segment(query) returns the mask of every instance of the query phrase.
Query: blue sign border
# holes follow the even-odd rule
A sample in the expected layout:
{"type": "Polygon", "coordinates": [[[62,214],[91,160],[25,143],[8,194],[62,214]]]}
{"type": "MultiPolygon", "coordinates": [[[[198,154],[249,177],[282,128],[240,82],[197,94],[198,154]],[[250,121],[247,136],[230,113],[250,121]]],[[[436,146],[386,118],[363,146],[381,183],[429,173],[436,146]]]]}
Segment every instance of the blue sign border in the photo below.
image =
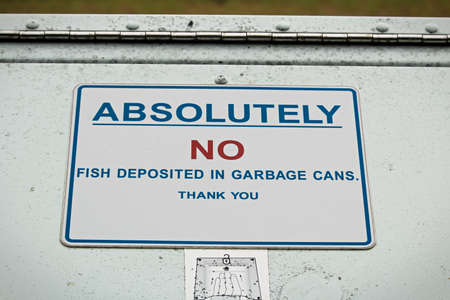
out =
{"type": "Polygon", "coordinates": [[[101,244],[107,247],[109,244],[128,245],[137,245],[172,246],[177,247],[185,245],[194,246],[256,246],[278,247],[303,246],[331,246],[336,247],[343,246],[358,246],[362,247],[371,245],[373,241],[371,228],[367,186],[362,141],[357,93],[353,88],[326,88],[304,87],[281,87],[259,86],[210,86],[160,85],[151,86],[141,85],[102,85],[90,84],[88,85],[80,85],[77,90],[73,135],[69,182],[66,206],[66,214],[64,232],[64,239],[72,246],[87,244],[101,244]],[[352,93],[353,98],[357,138],[363,200],[367,240],[362,242],[260,242],[238,241],[185,241],[163,240],[110,240],[88,239],[70,239],[70,231],[73,195],[78,132],[78,127],[80,112],[82,90],[88,88],[117,88],[140,89],[223,89],[246,90],[298,90],[333,91],[347,91],[352,93]]]}

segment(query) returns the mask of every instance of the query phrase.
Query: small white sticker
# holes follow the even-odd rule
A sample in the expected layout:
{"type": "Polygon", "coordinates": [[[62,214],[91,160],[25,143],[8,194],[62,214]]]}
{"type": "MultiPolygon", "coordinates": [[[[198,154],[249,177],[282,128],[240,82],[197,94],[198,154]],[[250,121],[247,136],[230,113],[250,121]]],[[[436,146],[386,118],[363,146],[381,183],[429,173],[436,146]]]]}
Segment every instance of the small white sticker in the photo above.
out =
{"type": "Polygon", "coordinates": [[[222,249],[185,249],[185,282],[186,300],[225,300],[229,299],[244,300],[269,300],[270,296],[268,268],[267,250],[244,250],[222,249]]]}

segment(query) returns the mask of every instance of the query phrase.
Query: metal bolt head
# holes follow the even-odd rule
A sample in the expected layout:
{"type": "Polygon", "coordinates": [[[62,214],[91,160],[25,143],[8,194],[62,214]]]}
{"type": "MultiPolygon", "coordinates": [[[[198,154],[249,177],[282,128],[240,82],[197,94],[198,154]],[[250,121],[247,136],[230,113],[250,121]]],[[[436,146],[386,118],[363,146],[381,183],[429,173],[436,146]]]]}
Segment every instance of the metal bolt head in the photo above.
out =
{"type": "Polygon", "coordinates": [[[287,23],[283,22],[281,23],[280,23],[276,25],[276,29],[280,31],[288,31],[290,29],[290,25],[287,23]]]}
{"type": "Polygon", "coordinates": [[[29,29],[36,29],[40,26],[39,25],[36,21],[32,20],[30,21],[26,24],[26,28],[29,29]]]}
{"type": "Polygon", "coordinates": [[[226,78],[224,77],[226,76],[220,75],[216,77],[215,82],[217,84],[226,84],[228,82],[226,78]]]}
{"type": "Polygon", "coordinates": [[[436,24],[435,24],[429,23],[431,24],[427,24],[425,28],[425,30],[429,33],[436,33],[438,30],[438,28],[436,24]]]}
{"type": "Polygon", "coordinates": [[[378,25],[377,23],[376,30],[379,32],[383,33],[388,31],[389,29],[388,25],[384,23],[379,23],[378,25]]]}
{"type": "Polygon", "coordinates": [[[139,28],[139,24],[138,24],[134,22],[129,22],[126,26],[127,29],[130,30],[137,30],[139,28]]]}

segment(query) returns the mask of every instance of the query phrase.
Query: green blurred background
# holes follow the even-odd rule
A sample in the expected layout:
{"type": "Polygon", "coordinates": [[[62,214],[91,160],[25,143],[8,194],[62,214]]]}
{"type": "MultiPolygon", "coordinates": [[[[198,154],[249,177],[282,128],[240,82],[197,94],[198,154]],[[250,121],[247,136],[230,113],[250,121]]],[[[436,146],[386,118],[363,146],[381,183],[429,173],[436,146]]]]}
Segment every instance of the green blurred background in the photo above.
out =
{"type": "Polygon", "coordinates": [[[377,16],[417,16],[446,17],[450,16],[450,0],[393,0],[389,1],[377,0],[275,0],[191,0],[184,1],[170,0],[131,0],[127,1],[111,0],[0,0],[0,13],[109,13],[132,14],[278,14],[289,15],[354,15],[377,16]]]}

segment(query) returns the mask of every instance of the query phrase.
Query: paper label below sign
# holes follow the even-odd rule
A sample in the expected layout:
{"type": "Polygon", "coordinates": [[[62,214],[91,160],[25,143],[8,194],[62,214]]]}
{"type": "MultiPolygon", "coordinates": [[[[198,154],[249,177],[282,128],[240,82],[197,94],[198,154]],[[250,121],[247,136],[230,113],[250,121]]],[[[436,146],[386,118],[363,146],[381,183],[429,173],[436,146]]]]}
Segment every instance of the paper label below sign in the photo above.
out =
{"type": "Polygon", "coordinates": [[[185,300],[227,300],[231,299],[242,300],[270,300],[268,257],[267,250],[207,249],[185,249],[185,300]]]}

